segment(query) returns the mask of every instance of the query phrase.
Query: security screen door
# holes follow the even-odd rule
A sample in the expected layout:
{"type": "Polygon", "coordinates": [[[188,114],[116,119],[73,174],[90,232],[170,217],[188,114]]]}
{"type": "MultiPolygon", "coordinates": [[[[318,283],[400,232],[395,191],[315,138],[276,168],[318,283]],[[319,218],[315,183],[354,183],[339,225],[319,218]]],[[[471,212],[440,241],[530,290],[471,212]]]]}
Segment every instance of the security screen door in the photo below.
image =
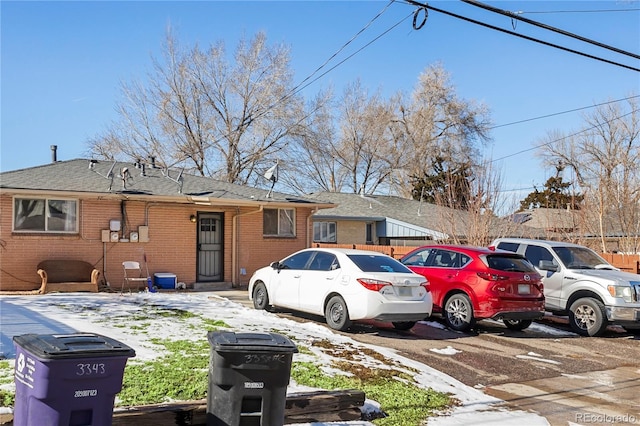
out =
{"type": "Polygon", "coordinates": [[[221,213],[200,213],[198,217],[197,266],[197,279],[199,282],[212,281],[221,281],[223,277],[223,217],[221,213]]]}

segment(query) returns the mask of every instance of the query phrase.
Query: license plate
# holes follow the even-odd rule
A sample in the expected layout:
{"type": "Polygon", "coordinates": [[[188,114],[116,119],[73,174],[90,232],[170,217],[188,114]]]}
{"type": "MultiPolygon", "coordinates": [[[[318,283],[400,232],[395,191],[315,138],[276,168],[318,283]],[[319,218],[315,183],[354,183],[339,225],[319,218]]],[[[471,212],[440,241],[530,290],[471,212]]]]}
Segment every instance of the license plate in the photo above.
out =
{"type": "Polygon", "coordinates": [[[518,294],[531,294],[530,284],[518,284],[518,294]]]}
{"type": "Polygon", "coordinates": [[[398,287],[398,295],[401,296],[411,296],[412,294],[412,288],[410,287],[398,287]]]}

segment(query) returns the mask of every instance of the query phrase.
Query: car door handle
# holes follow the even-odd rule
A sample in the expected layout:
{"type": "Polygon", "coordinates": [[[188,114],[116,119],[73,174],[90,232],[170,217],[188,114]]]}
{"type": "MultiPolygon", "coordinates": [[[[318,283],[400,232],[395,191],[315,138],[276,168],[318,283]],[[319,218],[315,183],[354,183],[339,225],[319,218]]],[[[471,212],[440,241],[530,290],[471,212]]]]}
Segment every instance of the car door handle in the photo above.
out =
{"type": "Polygon", "coordinates": [[[300,278],[301,276],[301,274],[297,275],[295,275],[294,278],[300,278]]]}

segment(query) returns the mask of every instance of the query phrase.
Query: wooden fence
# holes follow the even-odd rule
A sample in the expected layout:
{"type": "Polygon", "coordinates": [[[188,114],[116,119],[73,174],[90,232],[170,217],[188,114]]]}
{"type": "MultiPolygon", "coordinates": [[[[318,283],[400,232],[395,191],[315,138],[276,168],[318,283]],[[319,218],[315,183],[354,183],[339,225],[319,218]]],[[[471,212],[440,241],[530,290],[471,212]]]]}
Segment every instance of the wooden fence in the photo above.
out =
{"type": "Polygon", "coordinates": [[[623,271],[640,274],[640,255],[633,255],[614,253],[600,253],[601,256],[611,264],[616,267],[623,271]]]}
{"type": "MultiPolygon", "coordinates": [[[[314,243],[313,247],[341,248],[345,248],[367,250],[384,253],[394,258],[398,259],[417,247],[409,246],[387,246],[375,245],[353,244],[338,244],[314,243]]],[[[633,255],[614,253],[600,253],[601,256],[611,264],[623,271],[640,274],[640,254],[633,255]]]]}

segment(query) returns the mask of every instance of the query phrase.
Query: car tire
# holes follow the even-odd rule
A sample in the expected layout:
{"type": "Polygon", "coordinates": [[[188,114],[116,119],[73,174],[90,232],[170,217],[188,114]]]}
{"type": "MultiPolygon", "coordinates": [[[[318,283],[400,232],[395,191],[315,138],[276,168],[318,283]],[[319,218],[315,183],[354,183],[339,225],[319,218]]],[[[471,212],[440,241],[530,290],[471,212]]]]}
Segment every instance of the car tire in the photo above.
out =
{"type": "Polygon", "coordinates": [[[254,308],[260,310],[267,310],[269,307],[269,298],[267,290],[263,282],[258,282],[253,290],[252,297],[254,308]]]}
{"type": "Polygon", "coordinates": [[[475,321],[473,313],[473,307],[471,301],[467,295],[463,293],[455,293],[446,299],[443,310],[444,321],[448,327],[456,331],[468,331],[474,325],[475,321]]]}
{"type": "Polygon", "coordinates": [[[606,316],[606,311],[604,305],[597,299],[587,297],[578,299],[572,303],[569,309],[569,322],[572,329],[578,334],[585,336],[598,336],[603,334],[607,327],[608,323],[606,316]]]}
{"type": "Polygon", "coordinates": [[[392,324],[396,330],[400,330],[405,331],[409,330],[415,326],[416,322],[414,321],[405,321],[401,322],[392,322],[392,324]]]}
{"type": "Polygon", "coordinates": [[[520,320],[504,319],[503,322],[508,329],[516,331],[521,331],[527,328],[532,324],[532,320],[520,320]]]}
{"type": "Polygon", "coordinates": [[[350,327],[351,323],[347,307],[345,302],[341,296],[333,296],[326,305],[325,312],[325,319],[330,328],[340,331],[345,331],[350,327]]]}

